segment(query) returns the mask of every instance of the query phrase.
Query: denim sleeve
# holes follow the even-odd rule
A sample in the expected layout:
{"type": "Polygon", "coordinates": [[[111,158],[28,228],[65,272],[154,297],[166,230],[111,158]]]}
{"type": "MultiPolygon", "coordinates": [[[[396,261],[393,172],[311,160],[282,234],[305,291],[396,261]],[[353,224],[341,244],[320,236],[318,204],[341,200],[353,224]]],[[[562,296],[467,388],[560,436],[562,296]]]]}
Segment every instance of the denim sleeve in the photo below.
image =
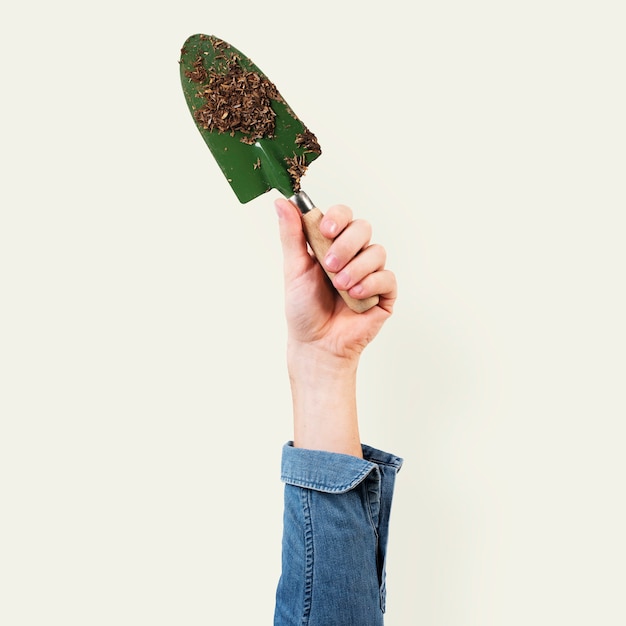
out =
{"type": "Polygon", "coordinates": [[[362,445],[364,459],[342,454],[296,448],[290,442],[283,447],[281,477],[285,484],[284,501],[284,523],[282,545],[282,571],[277,590],[274,626],[382,626],[385,607],[385,564],[390,512],[396,474],[402,465],[402,458],[362,445]]]}

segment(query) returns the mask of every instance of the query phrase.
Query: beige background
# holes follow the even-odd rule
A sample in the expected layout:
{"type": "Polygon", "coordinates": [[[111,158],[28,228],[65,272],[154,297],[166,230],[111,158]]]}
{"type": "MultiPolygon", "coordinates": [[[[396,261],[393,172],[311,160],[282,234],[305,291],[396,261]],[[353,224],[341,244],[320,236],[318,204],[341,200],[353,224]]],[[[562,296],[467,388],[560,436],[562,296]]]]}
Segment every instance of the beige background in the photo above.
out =
{"type": "Polygon", "coordinates": [[[289,397],[284,367],[280,254],[271,194],[239,206],[186,111],[178,76],[178,52],[187,36],[199,32],[220,36],[252,56],[320,140],[324,153],[305,176],[304,188],[321,207],[345,202],[374,224],[375,239],[386,246],[401,287],[397,313],[362,360],[359,396],[363,440],[406,457],[394,506],[390,547],[388,626],[540,626],[625,623],[626,510],[624,496],[625,266],[625,17],[622,2],[402,2],[391,0],[368,10],[362,2],[112,2],[90,4],[61,0],[2,8],[0,54],[2,82],[0,220],[0,623],[7,626],[270,624],[279,563],[282,488],[278,478],[279,448],[290,435],[289,397]]]}

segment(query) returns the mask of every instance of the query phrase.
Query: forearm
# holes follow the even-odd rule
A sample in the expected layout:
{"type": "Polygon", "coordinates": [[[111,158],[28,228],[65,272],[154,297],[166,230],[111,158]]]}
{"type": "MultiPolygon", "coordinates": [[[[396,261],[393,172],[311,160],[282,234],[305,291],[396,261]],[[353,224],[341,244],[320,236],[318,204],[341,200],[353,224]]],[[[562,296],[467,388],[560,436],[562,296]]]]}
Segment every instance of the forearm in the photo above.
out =
{"type": "Polygon", "coordinates": [[[356,377],[358,360],[337,357],[317,348],[313,345],[302,345],[291,341],[288,348],[288,367],[293,401],[294,441],[295,447],[341,453],[358,457],[362,457],[356,402],[356,377]]]}

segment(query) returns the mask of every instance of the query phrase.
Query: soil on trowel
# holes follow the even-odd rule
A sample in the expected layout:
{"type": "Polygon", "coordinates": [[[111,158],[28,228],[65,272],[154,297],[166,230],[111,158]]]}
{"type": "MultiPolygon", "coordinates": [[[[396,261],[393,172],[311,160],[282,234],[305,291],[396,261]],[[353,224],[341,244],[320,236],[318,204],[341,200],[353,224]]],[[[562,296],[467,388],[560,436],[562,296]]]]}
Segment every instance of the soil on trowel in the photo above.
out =
{"type": "Polygon", "coordinates": [[[204,105],[195,111],[195,119],[206,130],[234,134],[237,130],[244,135],[240,141],[252,144],[260,138],[273,136],[275,128],[275,114],[271,106],[271,100],[281,98],[271,82],[257,73],[245,70],[239,63],[237,57],[233,56],[227,62],[226,73],[207,72],[203,65],[203,59],[199,56],[194,63],[194,70],[188,73],[188,77],[195,81],[204,83],[208,79],[208,83],[199,93],[205,101],[204,105]]]}
{"type": "MultiPolygon", "coordinates": [[[[284,104],[293,118],[301,123],[282,98],[274,84],[261,74],[242,67],[239,55],[232,53],[227,53],[229,46],[223,41],[213,37],[209,37],[215,52],[215,66],[207,70],[204,65],[204,59],[200,54],[194,62],[191,70],[185,71],[185,76],[200,86],[198,94],[204,101],[204,105],[194,111],[194,118],[203,129],[220,133],[230,133],[233,137],[236,131],[242,133],[241,142],[253,145],[257,139],[273,137],[275,132],[275,114],[270,101],[275,100],[284,104]]],[[[300,179],[307,169],[306,158],[295,154],[286,159],[289,173],[294,185],[295,193],[300,190],[300,179]]],[[[321,149],[314,134],[305,128],[304,132],[296,137],[296,145],[306,152],[321,154],[321,149]]]]}

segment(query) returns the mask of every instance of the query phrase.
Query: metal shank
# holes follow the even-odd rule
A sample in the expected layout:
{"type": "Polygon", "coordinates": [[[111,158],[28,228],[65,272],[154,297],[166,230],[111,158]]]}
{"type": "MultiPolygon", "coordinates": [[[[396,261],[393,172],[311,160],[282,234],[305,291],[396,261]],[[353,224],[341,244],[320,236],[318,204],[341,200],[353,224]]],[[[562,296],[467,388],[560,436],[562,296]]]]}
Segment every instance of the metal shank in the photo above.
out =
{"type": "Polygon", "coordinates": [[[296,194],[290,197],[289,199],[300,211],[303,215],[315,208],[314,204],[305,192],[301,191],[296,194]]]}

